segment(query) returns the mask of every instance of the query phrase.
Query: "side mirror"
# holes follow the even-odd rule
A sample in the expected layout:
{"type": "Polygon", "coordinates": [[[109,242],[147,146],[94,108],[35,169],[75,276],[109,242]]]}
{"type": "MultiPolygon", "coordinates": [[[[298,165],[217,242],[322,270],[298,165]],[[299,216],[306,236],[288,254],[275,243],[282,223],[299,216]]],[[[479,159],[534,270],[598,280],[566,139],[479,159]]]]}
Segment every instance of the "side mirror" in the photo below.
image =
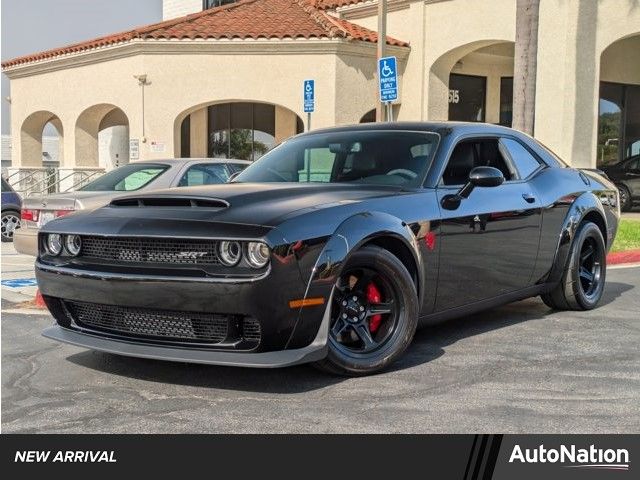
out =
{"type": "Polygon", "coordinates": [[[500,186],[504,181],[504,177],[501,171],[497,168],[486,166],[479,166],[471,170],[468,182],[475,187],[493,187],[500,186]]]}
{"type": "Polygon", "coordinates": [[[228,177],[227,183],[232,183],[235,179],[241,172],[242,171],[238,171],[233,173],[228,177]]]}
{"type": "Polygon", "coordinates": [[[442,205],[444,209],[454,210],[458,208],[462,200],[468,198],[475,187],[493,187],[500,186],[504,181],[504,177],[501,171],[496,168],[487,166],[480,166],[472,169],[469,175],[468,181],[456,194],[450,195],[446,195],[442,200],[442,205]]]}

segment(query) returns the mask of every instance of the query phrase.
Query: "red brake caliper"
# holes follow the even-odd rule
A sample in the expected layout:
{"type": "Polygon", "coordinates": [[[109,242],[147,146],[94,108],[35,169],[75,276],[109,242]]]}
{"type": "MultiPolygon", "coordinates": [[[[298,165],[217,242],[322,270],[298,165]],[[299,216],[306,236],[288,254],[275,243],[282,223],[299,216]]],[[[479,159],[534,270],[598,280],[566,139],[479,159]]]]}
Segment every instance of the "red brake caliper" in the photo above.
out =
{"type": "MultiPolygon", "coordinates": [[[[369,304],[377,304],[381,302],[381,294],[379,290],[373,282],[370,282],[367,287],[366,293],[369,304]]],[[[382,315],[378,314],[374,315],[370,318],[369,328],[372,333],[375,333],[378,329],[380,325],[382,319],[382,315]]]]}

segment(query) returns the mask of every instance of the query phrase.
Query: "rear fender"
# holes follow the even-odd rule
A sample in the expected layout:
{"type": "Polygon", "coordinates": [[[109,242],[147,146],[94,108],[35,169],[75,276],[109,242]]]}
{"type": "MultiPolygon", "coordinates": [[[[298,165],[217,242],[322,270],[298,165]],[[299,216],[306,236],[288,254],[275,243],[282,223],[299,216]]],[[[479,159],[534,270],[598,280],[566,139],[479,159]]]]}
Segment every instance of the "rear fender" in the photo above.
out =
{"type": "MultiPolygon", "coordinates": [[[[606,227],[607,217],[603,205],[599,198],[591,192],[584,192],[574,200],[563,222],[559,237],[553,264],[547,279],[547,283],[554,284],[561,280],[567,262],[569,257],[569,253],[578,227],[588,213],[595,211],[602,217],[606,227]]],[[[605,242],[608,241],[605,234],[605,242]]]]}

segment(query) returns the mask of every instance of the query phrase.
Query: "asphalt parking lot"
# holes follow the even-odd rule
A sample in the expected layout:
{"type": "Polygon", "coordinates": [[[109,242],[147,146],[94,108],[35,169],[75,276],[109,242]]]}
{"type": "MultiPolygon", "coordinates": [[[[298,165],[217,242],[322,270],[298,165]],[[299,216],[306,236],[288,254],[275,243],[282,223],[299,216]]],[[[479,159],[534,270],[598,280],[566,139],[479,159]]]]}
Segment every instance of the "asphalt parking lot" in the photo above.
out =
{"type": "MultiPolygon", "coordinates": [[[[233,433],[336,432],[599,432],[640,432],[640,315],[640,267],[610,269],[603,305],[595,311],[552,313],[539,299],[531,299],[420,331],[408,352],[392,371],[366,378],[349,379],[327,376],[305,365],[274,371],[195,365],[120,357],[55,343],[40,336],[41,330],[53,322],[47,313],[17,308],[31,287],[3,287],[2,316],[2,432],[113,432],[124,433],[147,432],[168,433],[191,432],[233,433]]],[[[20,278],[29,274],[29,261],[3,247],[3,277],[20,278]]]]}

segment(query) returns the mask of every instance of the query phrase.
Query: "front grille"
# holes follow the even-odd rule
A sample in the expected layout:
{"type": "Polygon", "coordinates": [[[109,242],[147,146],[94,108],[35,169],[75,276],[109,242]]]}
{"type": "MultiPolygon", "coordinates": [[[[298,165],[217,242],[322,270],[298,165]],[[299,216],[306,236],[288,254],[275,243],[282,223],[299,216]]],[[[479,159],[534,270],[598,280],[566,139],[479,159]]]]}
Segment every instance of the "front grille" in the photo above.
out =
{"type": "Polygon", "coordinates": [[[229,321],[231,317],[227,315],[202,313],[170,311],[130,307],[126,307],[79,302],[65,301],[65,305],[75,322],[81,327],[103,331],[126,336],[154,338],[167,340],[196,342],[213,344],[222,342],[227,336],[229,321]]]}
{"type": "Polygon", "coordinates": [[[115,237],[82,236],[82,244],[81,257],[113,262],[166,264],[191,265],[219,265],[220,263],[217,253],[218,242],[213,240],[168,239],[160,238],[115,237]]]}
{"type": "Polygon", "coordinates": [[[260,323],[254,318],[248,317],[243,320],[243,328],[242,326],[243,337],[246,341],[255,342],[260,342],[261,336],[261,330],[260,323]]]}

